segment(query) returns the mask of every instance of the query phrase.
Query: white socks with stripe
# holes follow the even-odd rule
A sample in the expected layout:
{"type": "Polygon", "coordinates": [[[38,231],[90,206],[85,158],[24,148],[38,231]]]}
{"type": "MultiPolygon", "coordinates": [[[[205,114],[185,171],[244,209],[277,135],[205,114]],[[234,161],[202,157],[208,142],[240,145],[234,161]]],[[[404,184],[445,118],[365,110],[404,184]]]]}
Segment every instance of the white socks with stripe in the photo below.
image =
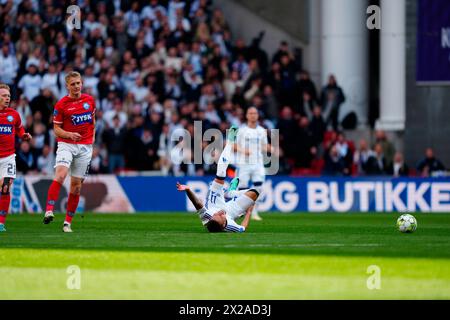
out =
{"type": "Polygon", "coordinates": [[[217,172],[216,174],[217,178],[221,179],[225,179],[227,175],[227,169],[230,162],[230,158],[232,155],[232,145],[227,143],[220,156],[217,166],[217,172]]]}

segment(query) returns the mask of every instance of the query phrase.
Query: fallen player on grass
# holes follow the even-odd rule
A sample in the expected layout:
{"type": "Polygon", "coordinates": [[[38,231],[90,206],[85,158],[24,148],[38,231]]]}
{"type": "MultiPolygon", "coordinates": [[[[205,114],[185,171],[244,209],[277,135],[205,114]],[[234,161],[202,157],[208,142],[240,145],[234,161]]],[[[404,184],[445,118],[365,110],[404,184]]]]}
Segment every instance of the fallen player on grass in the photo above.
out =
{"type": "MultiPolygon", "coordinates": [[[[227,143],[219,159],[217,167],[217,174],[209,189],[205,204],[200,200],[196,196],[188,186],[177,183],[177,190],[181,192],[185,192],[197,211],[202,222],[209,232],[235,232],[240,233],[245,232],[248,226],[252,210],[259,195],[258,191],[254,189],[236,191],[239,181],[236,177],[231,183],[229,190],[224,190],[224,183],[227,169],[232,151],[231,144],[227,143]],[[245,215],[243,222],[239,225],[235,220],[245,215]]],[[[235,142],[238,129],[232,126],[229,131],[228,141],[233,143],[235,142]]]]}

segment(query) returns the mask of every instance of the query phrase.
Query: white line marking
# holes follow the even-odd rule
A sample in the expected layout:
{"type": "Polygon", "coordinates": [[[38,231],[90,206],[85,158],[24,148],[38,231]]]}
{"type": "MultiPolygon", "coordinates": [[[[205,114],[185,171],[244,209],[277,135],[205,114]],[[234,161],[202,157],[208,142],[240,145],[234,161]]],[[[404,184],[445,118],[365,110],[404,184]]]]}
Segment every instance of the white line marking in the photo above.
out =
{"type": "Polygon", "coordinates": [[[224,245],[224,247],[277,247],[281,248],[284,247],[378,247],[383,245],[381,244],[353,244],[331,243],[316,243],[308,244],[304,243],[306,244],[288,244],[284,245],[280,244],[261,244],[239,245],[224,245]]]}

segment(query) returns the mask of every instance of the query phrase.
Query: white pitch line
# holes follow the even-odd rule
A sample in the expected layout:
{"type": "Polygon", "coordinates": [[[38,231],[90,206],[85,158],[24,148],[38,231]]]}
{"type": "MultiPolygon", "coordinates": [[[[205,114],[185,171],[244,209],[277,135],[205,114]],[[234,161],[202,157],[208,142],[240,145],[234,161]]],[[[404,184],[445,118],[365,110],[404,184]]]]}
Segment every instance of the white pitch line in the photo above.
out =
{"type": "Polygon", "coordinates": [[[322,244],[288,244],[284,245],[278,244],[261,244],[239,245],[224,245],[224,247],[231,247],[229,248],[236,247],[281,247],[279,248],[286,247],[376,247],[383,246],[380,244],[353,244],[331,243],[324,243],[322,244]]]}

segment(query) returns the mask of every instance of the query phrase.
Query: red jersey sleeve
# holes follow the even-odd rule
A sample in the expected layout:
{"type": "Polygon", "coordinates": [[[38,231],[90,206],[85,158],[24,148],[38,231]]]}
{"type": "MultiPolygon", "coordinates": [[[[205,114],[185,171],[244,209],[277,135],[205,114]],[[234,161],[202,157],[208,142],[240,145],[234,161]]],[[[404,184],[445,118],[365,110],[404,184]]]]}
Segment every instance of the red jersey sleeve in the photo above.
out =
{"type": "Polygon", "coordinates": [[[55,106],[53,114],[53,122],[59,125],[63,124],[63,110],[61,101],[59,101],[55,106]]]}
{"type": "Polygon", "coordinates": [[[20,116],[17,112],[16,114],[16,121],[15,123],[16,135],[21,138],[25,133],[25,130],[22,124],[20,116]]]}

